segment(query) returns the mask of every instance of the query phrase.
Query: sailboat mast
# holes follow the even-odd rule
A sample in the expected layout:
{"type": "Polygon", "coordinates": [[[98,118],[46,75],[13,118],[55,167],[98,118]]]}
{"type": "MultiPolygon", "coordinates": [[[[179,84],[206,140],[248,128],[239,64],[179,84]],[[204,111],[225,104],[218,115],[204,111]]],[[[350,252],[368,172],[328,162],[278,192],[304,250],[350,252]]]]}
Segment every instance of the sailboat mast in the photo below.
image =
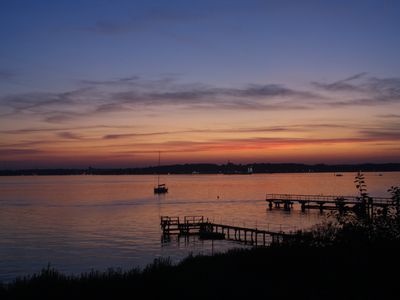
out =
{"type": "Polygon", "coordinates": [[[154,187],[154,193],[157,194],[164,194],[168,192],[168,189],[165,184],[160,184],[160,176],[161,158],[161,151],[157,151],[159,152],[158,169],[157,174],[158,174],[157,179],[157,185],[158,186],[154,187]]]}
{"type": "Polygon", "coordinates": [[[158,170],[158,187],[160,183],[160,173],[159,175],[160,171],[160,150],[159,152],[159,156],[158,165],[159,169],[158,170]]]}

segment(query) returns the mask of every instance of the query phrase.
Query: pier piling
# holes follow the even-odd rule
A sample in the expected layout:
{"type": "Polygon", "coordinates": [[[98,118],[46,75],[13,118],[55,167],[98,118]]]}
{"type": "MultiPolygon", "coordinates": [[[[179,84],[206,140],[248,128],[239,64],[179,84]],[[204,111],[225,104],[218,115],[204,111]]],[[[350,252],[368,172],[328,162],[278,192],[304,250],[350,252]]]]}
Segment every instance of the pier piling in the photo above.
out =
{"type": "Polygon", "coordinates": [[[161,216],[161,221],[160,223],[163,235],[167,237],[162,239],[166,241],[170,240],[169,236],[174,234],[180,236],[198,235],[201,237],[208,239],[222,239],[246,243],[258,247],[260,243],[258,239],[260,234],[262,235],[262,245],[263,247],[267,246],[267,235],[273,243],[279,242],[282,237],[291,237],[292,235],[288,233],[271,231],[269,230],[260,230],[257,228],[250,228],[210,222],[202,216],[196,216],[184,217],[183,223],[179,217],[161,216]],[[232,229],[234,233],[232,237],[231,233],[232,229]]]}
{"type": "Polygon", "coordinates": [[[289,211],[293,208],[293,204],[296,203],[300,204],[301,211],[304,212],[308,209],[319,209],[321,213],[325,210],[339,210],[339,212],[343,212],[348,209],[359,210],[360,207],[366,211],[365,213],[369,215],[373,215],[373,207],[386,209],[390,207],[394,207],[394,204],[391,198],[377,197],[373,197],[369,199],[368,205],[365,205],[360,197],[354,196],[342,196],[320,195],[308,195],[286,194],[266,194],[266,201],[268,202],[268,206],[270,210],[274,207],[278,209],[281,208],[282,203],[285,211],[289,211]]]}

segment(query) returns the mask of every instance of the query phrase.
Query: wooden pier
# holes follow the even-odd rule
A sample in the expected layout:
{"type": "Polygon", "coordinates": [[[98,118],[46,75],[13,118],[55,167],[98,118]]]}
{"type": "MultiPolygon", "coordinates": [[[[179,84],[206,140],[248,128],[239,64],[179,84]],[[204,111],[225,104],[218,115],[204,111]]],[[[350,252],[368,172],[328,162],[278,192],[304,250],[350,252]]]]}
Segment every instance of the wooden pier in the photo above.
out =
{"type": "Polygon", "coordinates": [[[289,211],[293,208],[293,204],[296,203],[300,204],[302,212],[308,209],[318,209],[322,212],[324,210],[347,210],[356,208],[358,206],[366,205],[386,209],[390,206],[394,205],[392,198],[376,197],[368,197],[367,201],[355,196],[336,196],[314,195],[279,194],[266,194],[266,200],[270,209],[283,207],[283,209],[289,211]]]}
{"type": "Polygon", "coordinates": [[[185,235],[183,236],[192,235],[198,235],[207,239],[222,239],[234,241],[255,246],[262,246],[264,247],[272,243],[279,243],[293,236],[289,233],[260,230],[256,228],[251,228],[215,223],[211,222],[202,216],[185,216],[182,221],[179,217],[161,216],[161,228],[164,236],[168,236],[172,234],[185,235]]]}

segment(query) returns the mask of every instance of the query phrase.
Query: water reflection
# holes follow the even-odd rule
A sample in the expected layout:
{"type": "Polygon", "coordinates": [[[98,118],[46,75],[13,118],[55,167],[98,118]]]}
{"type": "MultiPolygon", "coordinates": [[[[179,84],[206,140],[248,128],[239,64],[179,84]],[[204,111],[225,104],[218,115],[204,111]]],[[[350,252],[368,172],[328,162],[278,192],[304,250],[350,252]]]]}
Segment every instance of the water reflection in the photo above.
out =
{"type": "MultiPolygon", "coordinates": [[[[137,265],[143,266],[159,256],[170,256],[174,262],[191,252],[208,254],[212,251],[220,251],[241,245],[226,241],[201,241],[191,236],[188,241],[177,241],[173,239],[161,243],[160,216],[204,215],[219,223],[270,230],[293,230],[307,227],[320,221],[326,214],[321,215],[318,211],[303,213],[296,205],[290,213],[279,210],[268,210],[264,200],[266,193],[276,193],[353,195],[357,192],[353,183],[354,174],[346,173],[342,175],[312,174],[279,174],[231,176],[217,175],[175,175],[165,176],[165,182],[170,190],[168,194],[153,195],[154,176],[62,176],[0,177],[0,280],[7,280],[27,273],[36,272],[49,263],[65,272],[77,272],[88,271],[93,268],[103,270],[109,267],[129,268],[137,265]]],[[[391,186],[399,184],[400,173],[385,173],[381,176],[370,172],[365,177],[370,194],[377,196],[387,196],[386,190],[391,186]]]]}

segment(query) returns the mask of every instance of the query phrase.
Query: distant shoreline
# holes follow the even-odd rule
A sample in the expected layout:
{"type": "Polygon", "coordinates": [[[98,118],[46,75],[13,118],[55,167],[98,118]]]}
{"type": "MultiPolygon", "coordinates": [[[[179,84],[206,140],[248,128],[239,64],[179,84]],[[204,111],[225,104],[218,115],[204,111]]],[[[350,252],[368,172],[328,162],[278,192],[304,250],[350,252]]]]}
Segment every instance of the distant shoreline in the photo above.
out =
{"type": "Polygon", "coordinates": [[[35,175],[39,176],[54,175],[149,175],[160,174],[183,175],[204,175],[219,174],[232,175],[255,174],[295,173],[339,173],[356,172],[360,171],[365,172],[393,172],[400,171],[400,163],[370,164],[333,165],[319,164],[314,165],[300,164],[280,164],[258,163],[245,165],[228,163],[223,165],[213,164],[187,164],[160,166],[155,166],[140,168],[95,168],[91,167],[85,168],[73,168],[69,169],[65,168],[39,169],[0,170],[0,176],[26,176],[35,175]]]}

